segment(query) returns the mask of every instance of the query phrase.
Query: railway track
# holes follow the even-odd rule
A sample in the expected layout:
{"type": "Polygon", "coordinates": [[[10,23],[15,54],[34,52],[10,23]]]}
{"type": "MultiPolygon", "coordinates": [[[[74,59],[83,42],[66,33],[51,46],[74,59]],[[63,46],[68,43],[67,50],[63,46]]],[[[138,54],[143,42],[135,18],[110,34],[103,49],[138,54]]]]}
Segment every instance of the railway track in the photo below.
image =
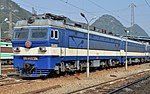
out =
{"type": "Polygon", "coordinates": [[[13,65],[2,65],[2,69],[1,67],[2,71],[2,74],[13,73],[17,72],[16,71],[13,67],[13,65]]]}
{"type": "Polygon", "coordinates": [[[4,81],[2,82],[4,83],[0,82],[0,87],[3,86],[13,85],[17,84],[26,83],[30,83],[32,81],[14,81],[10,80],[6,80],[4,81]]]}
{"type": "Polygon", "coordinates": [[[6,77],[2,77],[4,78],[0,80],[0,87],[4,86],[8,86],[22,83],[31,83],[31,81],[19,79],[17,79],[6,77]]]}
{"type": "MultiPolygon", "coordinates": [[[[118,93],[119,94],[119,92],[123,92],[121,91],[126,88],[130,87],[142,82],[143,81],[150,80],[150,76],[146,76],[148,77],[144,77],[133,82],[127,84],[120,87],[116,88],[113,90],[107,93],[108,94],[113,94],[116,93],[114,94],[118,93]]],[[[123,91],[124,92],[125,92],[127,91],[123,91]]]]}
{"type": "Polygon", "coordinates": [[[112,94],[124,88],[126,88],[126,87],[131,85],[139,81],[143,81],[141,80],[145,79],[150,76],[150,70],[146,70],[148,71],[138,72],[140,73],[130,75],[126,77],[122,77],[117,79],[102,83],[91,86],[77,90],[70,92],[66,93],[69,94],[105,94],[109,93],[107,94],[112,94]]]}
{"type": "Polygon", "coordinates": [[[23,93],[24,94],[35,94],[47,91],[47,90],[56,89],[62,87],[59,85],[56,85],[52,86],[40,89],[36,90],[23,93]]]}
{"type": "Polygon", "coordinates": [[[2,65],[2,69],[5,68],[13,68],[13,65],[2,65]]]}

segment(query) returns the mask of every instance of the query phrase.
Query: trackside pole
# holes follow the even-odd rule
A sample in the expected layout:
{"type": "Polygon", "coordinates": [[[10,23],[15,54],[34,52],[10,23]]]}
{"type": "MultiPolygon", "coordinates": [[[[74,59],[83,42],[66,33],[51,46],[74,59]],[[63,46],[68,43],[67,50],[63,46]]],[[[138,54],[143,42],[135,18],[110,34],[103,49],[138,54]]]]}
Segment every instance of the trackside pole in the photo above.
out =
{"type": "MultiPolygon", "coordinates": [[[[2,76],[1,69],[1,59],[0,62],[0,78],[2,76]]],[[[1,57],[0,56],[0,58],[1,58],[1,57]]]]}

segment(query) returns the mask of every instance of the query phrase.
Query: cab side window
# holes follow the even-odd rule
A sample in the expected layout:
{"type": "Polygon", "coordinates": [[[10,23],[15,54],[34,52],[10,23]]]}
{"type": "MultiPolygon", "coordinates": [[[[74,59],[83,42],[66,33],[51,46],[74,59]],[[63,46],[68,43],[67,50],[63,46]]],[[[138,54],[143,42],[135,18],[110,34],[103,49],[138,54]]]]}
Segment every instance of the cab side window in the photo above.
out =
{"type": "Polygon", "coordinates": [[[54,39],[54,32],[56,31],[52,30],[51,33],[51,38],[54,39]]]}
{"type": "Polygon", "coordinates": [[[58,39],[59,37],[59,31],[57,30],[52,30],[51,33],[51,39],[58,39]]]}
{"type": "Polygon", "coordinates": [[[55,39],[58,39],[58,34],[59,34],[57,29],[56,31],[55,29],[55,39]]]}

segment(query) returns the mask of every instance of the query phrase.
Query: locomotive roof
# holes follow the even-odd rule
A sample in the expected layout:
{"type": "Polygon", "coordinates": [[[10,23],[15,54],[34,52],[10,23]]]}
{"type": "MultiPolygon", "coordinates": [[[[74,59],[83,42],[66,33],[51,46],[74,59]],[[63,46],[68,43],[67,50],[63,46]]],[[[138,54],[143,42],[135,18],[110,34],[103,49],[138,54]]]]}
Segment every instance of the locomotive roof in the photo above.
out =
{"type": "MultiPolygon", "coordinates": [[[[58,16],[57,17],[53,16],[51,18],[46,16],[44,19],[43,16],[41,17],[34,17],[30,18],[27,20],[25,20],[17,21],[15,28],[21,28],[23,27],[34,26],[32,27],[37,26],[52,26],[60,28],[63,28],[76,31],[78,32],[78,31],[86,33],[88,32],[88,30],[84,28],[86,27],[81,27],[83,26],[79,24],[81,23],[76,23],[69,21],[71,20],[67,21],[66,22],[66,17],[58,16]]],[[[98,31],[100,30],[90,30],[90,32],[89,30],[90,34],[92,34],[106,37],[119,40],[123,40],[125,41],[126,39],[122,37],[119,37],[111,35],[105,34],[98,31]]],[[[136,43],[139,44],[143,44],[143,42],[139,42],[131,40],[128,40],[128,42],[136,43]]]]}

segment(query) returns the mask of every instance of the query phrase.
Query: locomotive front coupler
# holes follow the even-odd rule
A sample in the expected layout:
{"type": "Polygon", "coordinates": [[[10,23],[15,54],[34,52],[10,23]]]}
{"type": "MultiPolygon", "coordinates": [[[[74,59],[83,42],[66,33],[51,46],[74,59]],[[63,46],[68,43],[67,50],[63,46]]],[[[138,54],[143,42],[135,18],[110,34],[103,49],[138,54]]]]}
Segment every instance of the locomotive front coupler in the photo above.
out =
{"type": "Polygon", "coordinates": [[[28,73],[26,74],[30,73],[35,70],[35,65],[34,64],[26,63],[23,65],[23,72],[28,73]]]}

